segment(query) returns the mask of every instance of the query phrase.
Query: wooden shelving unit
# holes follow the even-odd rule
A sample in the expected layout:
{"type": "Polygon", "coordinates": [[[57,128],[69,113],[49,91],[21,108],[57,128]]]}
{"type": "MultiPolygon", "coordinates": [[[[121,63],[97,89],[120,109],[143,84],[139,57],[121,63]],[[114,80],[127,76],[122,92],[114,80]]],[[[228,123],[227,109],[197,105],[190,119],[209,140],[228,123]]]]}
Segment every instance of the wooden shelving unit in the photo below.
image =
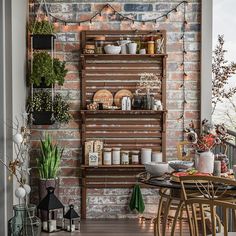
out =
{"type": "MultiPolygon", "coordinates": [[[[114,55],[102,54],[81,54],[81,81],[82,101],[81,106],[82,128],[82,136],[81,140],[83,148],[85,142],[91,140],[103,140],[105,147],[119,147],[123,150],[139,150],[144,147],[149,147],[156,151],[161,151],[165,161],[166,145],[166,61],[167,54],[142,55],[138,54],[133,55],[125,54],[114,55]],[[158,74],[162,80],[162,91],[153,90],[155,97],[160,99],[163,105],[164,111],[140,110],[123,111],[121,110],[95,110],[97,111],[86,110],[86,105],[92,102],[94,93],[101,89],[107,89],[114,94],[121,89],[127,89],[134,93],[137,87],[141,73],[144,72],[158,74]]],[[[144,170],[144,165],[115,165],[107,166],[103,165],[96,167],[82,165],[82,218],[86,218],[86,200],[88,188],[100,188],[105,187],[109,188],[116,187],[123,188],[132,187],[136,182],[136,175],[144,170]]],[[[84,31],[81,34],[81,49],[85,48],[85,45],[94,43],[94,37],[101,35],[105,36],[108,43],[120,40],[121,37],[128,37],[132,40],[137,40],[144,37],[154,36],[152,37],[161,36],[166,40],[166,31],[84,31]]],[[[85,159],[83,159],[83,164],[85,163],[85,159]]]]}

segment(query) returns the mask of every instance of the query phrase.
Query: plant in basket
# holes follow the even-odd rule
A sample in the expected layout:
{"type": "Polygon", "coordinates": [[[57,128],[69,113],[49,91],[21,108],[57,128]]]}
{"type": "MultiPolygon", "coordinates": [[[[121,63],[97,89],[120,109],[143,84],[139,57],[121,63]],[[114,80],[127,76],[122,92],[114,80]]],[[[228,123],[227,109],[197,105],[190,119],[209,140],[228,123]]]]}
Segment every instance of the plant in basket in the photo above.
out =
{"type": "Polygon", "coordinates": [[[65,100],[64,100],[60,94],[56,94],[53,98],[50,92],[46,90],[34,93],[33,97],[29,97],[28,104],[29,110],[31,113],[33,119],[33,123],[37,125],[50,125],[54,123],[54,122],[63,123],[68,123],[72,117],[70,113],[69,112],[69,103],[65,100]]]}
{"type": "Polygon", "coordinates": [[[64,81],[64,77],[65,77],[67,73],[67,69],[65,69],[65,62],[63,62],[56,58],[52,58],[46,51],[42,51],[40,52],[35,52],[33,55],[33,66],[32,71],[29,77],[29,82],[34,85],[40,87],[50,87],[56,83],[60,84],[58,85],[63,85],[64,81]]]}
{"type": "Polygon", "coordinates": [[[40,19],[32,21],[29,24],[28,29],[31,35],[32,39],[32,45],[33,49],[40,50],[49,50],[54,48],[54,41],[55,37],[54,32],[55,31],[53,23],[52,23],[47,20],[42,19],[38,18],[40,19]]]}
{"type": "Polygon", "coordinates": [[[199,131],[198,133],[197,130],[193,122],[193,120],[190,124],[189,127],[184,130],[187,134],[187,140],[192,146],[195,150],[196,155],[195,156],[195,166],[200,172],[213,173],[214,161],[214,154],[212,153],[212,149],[216,147],[218,145],[222,145],[227,139],[227,130],[224,124],[220,124],[214,125],[210,122],[205,119],[202,121],[200,133],[199,131]]]}

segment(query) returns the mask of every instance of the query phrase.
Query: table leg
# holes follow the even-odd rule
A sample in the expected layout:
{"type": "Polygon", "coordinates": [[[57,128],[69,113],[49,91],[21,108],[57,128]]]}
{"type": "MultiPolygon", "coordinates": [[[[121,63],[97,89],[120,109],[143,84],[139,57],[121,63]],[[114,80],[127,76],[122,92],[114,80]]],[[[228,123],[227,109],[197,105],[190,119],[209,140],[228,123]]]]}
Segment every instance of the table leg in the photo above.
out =
{"type": "Polygon", "coordinates": [[[184,206],[185,205],[183,205],[180,211],[180,216],[179,220],[180,228],[180,236],[184,235],[183,234],[183,224],[182,226],[183,222],[183,212],[184,208],[183,210],[184,206]]]}

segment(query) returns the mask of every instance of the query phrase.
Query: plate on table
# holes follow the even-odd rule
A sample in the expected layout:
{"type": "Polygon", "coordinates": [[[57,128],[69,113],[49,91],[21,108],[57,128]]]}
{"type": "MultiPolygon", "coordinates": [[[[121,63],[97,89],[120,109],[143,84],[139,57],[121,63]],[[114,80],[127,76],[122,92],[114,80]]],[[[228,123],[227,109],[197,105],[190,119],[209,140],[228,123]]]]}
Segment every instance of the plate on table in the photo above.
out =
{"type": "MultiPolygon", "coordinates": [[[[173,172],[171,175],[170,179],[171,181],[180,183],[180,178],[178,177],[187,176],[191,176],[189,175],[194,176],[212,176],[211,174],[207,173],[195,172],[197,173],[191,174],[188,172],[173,172]]],[[[188,181],[185,182],[187,183],[194,183],[194,181],[190,180],[188,181]]],[[[205,183],[209,181],[207,181],[202,181],[202,183],[205,183]]]]}
{"type": "Polygon", "coordinates": [[[94,94],[93,98],[93,102],[99,103],[103,103],[106,106],[112,106],[113,102],[113,97],[112,93],[108,90],[104,89],[100,90],[99,90],[94,94]]]}
{"type": "Polygon", "coordinates": [[[121,107],[121,103],[122,97],[128,97],[132,98],[133,97],[133,93],[129,90],[124,89],[120,90],[115,94],[114,99],[114,104],[119,107],[121,107]]]}

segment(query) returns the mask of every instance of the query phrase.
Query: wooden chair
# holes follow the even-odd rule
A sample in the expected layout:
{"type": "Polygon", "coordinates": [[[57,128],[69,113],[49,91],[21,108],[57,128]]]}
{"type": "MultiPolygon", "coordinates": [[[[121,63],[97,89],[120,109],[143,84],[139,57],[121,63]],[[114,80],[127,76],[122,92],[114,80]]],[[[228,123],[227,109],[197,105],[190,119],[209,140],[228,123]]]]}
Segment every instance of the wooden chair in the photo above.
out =
{"type": "Polygon", "coordinates": [[[191,153],[187,152],[187,153],[184,152],[184,148],[185,146],[189,146],[191,144],[187,141],[180,141],[182,142],[178,142],[177,145],[177,152],[178,160],[183,160],[188,161],[192,159],[191,153]]]}
{"type": "Polygon", "coordinates": [[[189,221],[190,235],[193,236],[199,236],[199,225],[197,221],[197,217],[201,217],[201,228],[202,234],[200,235],[207,236],[207,229],[205,213],[203,210],[204,207],[209,207],[210,211],[209,211],[211,223],[211,231],[213,236],[220,235],[228,236],[229,235],[236,235],[236,232],[228,232],[228,210],[233,208],[234,216],[236,218],[236,200],[235,196],[236,192],[236,181],[224,178],[209,176],[185,176],[180,178],[184,201],[189,221]],[[217,228],[217,220],[216,207],[221,207],[223,210],[223,218],[222,223],[224,227],[217,228]],[[195,197],[191,196],[192,190],[189,190],[189,184],[194,185],[195,189],[199,194],[195,197]],[[222,228],[224,229],[224,233],[220,232],[222,228]],[[197,213],[197,209],[201,209],[197,213]]]}

